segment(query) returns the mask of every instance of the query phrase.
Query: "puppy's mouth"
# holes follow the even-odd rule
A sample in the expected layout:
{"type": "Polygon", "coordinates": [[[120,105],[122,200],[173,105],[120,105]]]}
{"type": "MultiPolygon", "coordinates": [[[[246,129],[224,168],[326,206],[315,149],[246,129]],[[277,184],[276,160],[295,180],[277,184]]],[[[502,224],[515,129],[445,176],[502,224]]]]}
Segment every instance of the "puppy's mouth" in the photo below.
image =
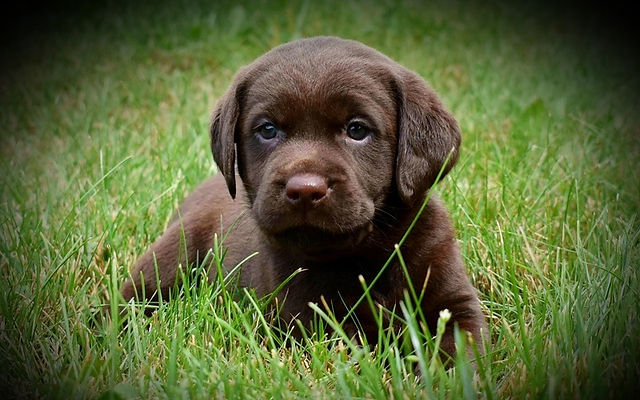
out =
{"type": "Polygon", "coordinates": [[[326,259],[341,256],[353,251],[357,248],[373,229],[373,223],[367,223],[367,224],[346,232],[330,232],[314,226],[299,226],[291,227],[276,233],[272,232],[268,236],[271,241],[278,246],[287,250],[309,258],[320,259],[326,259]]]}

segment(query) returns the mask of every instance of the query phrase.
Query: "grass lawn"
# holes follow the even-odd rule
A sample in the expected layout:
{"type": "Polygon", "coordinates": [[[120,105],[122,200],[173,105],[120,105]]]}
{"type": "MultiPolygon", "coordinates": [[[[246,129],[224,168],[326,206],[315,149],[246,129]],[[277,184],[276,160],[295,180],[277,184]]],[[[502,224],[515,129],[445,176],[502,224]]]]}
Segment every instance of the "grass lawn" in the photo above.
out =
{"type": "Polygon", "coordinates": [[[596,32],[598,17],[581,23],[559,10],[447,2],[426,4],[345,0],[337,2],[251,2],[241,5],[233,2],[121,3],[59,13],[58,18],[37,17],[35,24],[4,40],[0,81],[0,388],[5,395],[53,398],[398,398],[613,398],[632,393],[640,381],[640,330],[638,269],[640,260],[640,129],[638,64],[633,49],[611,28],[596,32]],[[219,283],[186,286],[179,301],[164,302],[153,316],[133,318],[122,332],[115,325],[95,325],[93,313],[113,296],[138,256],[161,234],[181,198],[215,170],[207,141],[210,112],[238,69],[273,46],[293,39],[326,33],[361,40],[421,74],[441,96],[463,127],[463,144],[458,165],[436,189],[450,209],[468,269],[491,326],[491,350],[479,361],[475,375],[462,359],[448,372],[431,359],[435,343],[411,320],[404,337],[395,338],[382,331],[379,343],[356,348],[338,332],[293,343],[264,323],[262,301],[246,291],[227,290],[219,283]]]}

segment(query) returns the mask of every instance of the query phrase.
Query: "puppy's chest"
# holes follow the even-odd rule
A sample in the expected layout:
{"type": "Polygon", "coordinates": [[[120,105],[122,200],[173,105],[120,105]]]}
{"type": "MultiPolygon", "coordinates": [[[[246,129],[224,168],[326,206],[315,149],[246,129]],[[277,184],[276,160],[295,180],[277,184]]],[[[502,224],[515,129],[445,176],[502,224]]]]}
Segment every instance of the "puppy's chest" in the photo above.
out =
{"type": "MultiPolygon", "coordinates": [[[[299,296],[305,297],[310,301],[315,301],[321,296],[332,298],[349,298],[355,296],[360,296],[363,292],[363,281],[367,285],[374,281],[380,270],[382,263],[352,258],[315,263],[300,263],[299,267],[302,269],[291,282],[290,289],[298,292],[299,296]]],[[[380,292],[387,292],[389,285],[389,274],[385,271],[377,280],[373,290],[380,292]]]]}

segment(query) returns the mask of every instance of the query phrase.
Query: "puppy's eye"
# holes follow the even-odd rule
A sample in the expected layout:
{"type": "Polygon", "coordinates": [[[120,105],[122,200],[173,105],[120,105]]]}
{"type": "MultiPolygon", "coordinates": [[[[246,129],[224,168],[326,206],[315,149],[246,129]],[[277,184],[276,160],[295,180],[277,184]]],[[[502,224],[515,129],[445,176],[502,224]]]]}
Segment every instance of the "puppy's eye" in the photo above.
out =
{"type": "Polygon", "coordinates": [[[361,141],[365,139],[369,136],[370,132],[368,128],[362,124],[358,122],[351,122],[347,127],[347,135],[352,139],[357,141],[361,141]]]}
{"type": "Polygon", "coordinates": [[[265,123],[259,128],[258,132],[261,137],[266,140],[270,140],[276,137],[278,132],[278,128],[274,125],[270,123],[265,123]]]}

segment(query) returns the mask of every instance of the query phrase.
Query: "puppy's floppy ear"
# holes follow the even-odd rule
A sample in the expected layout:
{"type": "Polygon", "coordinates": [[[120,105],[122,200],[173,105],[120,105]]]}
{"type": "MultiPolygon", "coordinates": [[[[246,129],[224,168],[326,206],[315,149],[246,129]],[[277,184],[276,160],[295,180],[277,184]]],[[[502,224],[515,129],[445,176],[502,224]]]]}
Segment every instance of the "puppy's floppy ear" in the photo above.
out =
{"type": "Polygon", "coordinates": [[[211,148],[214,158],[219,170],[224,176],[231,197],[235,198],[236,193],[235,170],[235,155],[236,129],[238,118],[240,114],[240,97],[244,89],[243,79],[239,73],[232,84],[219,101],[213,113],[210,129],[211,148]]]}
{"type": "Polygon", "coordinates": [[[451,154],[442,173],[441,178],[448,173],[457,160],[461,137],[457,122],[444,106],[433,90],[416,74],[411,71],[402,68],[397,75],[396,84],[396,100],[398,104],[398,144],[396,160],[396,179],[398,192],[405,203],[411,205],[421,200],[428,189],[434,184],[435,180],[450,152],[451,154]]]}

